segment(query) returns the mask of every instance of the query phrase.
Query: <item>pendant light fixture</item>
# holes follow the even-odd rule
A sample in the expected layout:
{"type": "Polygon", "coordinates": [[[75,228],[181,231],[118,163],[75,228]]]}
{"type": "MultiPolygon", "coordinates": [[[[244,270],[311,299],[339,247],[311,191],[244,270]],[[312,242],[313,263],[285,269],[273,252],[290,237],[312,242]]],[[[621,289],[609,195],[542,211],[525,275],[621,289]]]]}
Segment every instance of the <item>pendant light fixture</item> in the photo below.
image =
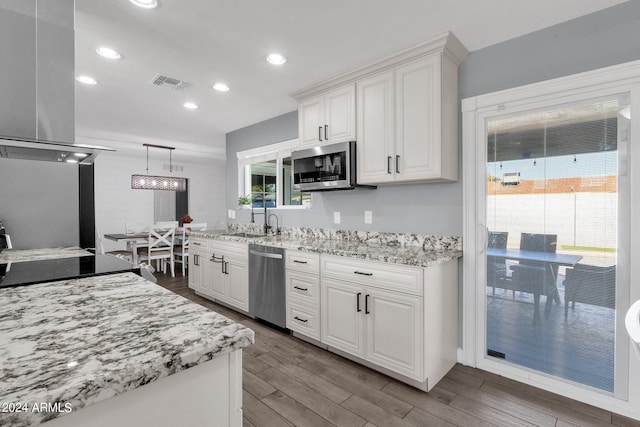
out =
{"type": "Polygon", "coordinates": [[[142,144],[146,147],[147,153],[146,157],[147,159],[146,175],[132,175],[131,180],[131,189],[137,189],[160,190],[183,192],[187,190],[186,178],[167,176],[156,176],[147,174],[149,170],[148,165],[149,147],[165,149],[169,150],[169,160],[170,158],[169,168],[170,172],[173,172],[171,151],[175,149],[175,147],[171,147],[151,144],[142,144]]]}

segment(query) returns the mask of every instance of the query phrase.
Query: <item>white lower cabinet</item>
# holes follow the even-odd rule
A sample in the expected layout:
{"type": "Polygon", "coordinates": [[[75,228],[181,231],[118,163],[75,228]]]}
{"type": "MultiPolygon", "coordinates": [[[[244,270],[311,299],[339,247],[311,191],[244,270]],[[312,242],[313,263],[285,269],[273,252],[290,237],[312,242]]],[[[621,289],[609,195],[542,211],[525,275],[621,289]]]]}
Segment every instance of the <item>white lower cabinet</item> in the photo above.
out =
{"type": "Polygon", "coordinates": [[[205,242],[195,241],[202,244],[194,251],[193,242],[190,247],[189,266],[189,286],[204,296],[226,304],[248,313],[248,247],[246,243],[223,241],[204,241],[205,242]],[[201,249],[202,245],[206,249],[201,249]]]}
{"type": "Polygon", "coordinates": [[[323,277],[322,282],[322,342],[328,345],[419,381],[422,375],[422,338],[423,334],[422,319],[422,297],[379,289],[323,277]]]}
{"type": "Polygon", "coordinates": [[[189,288],[202,293],[206,292],[205,285],[207,272],[206,272],[208,265],[207,266],[206,242],[194,241],[196,239],[191,239],[188,260],[188,272],[189,288]]]}
{"type": "Polygon", "coordinates": [[[319,254],[292,250],[287,250],[285,255],[286,277],[286,305],[287,309],[286,318],[287,328],[298,334],[320,341],[321,337],[320,312],[319,254]]]}
{"type": "Polygon", "coordinates": [[[457,261],[450,261],[423,268],[368,261],[336,256],[321,255],[321,313],[321,342],[329,347],[363,360],[373,368],[379,367],[384,372],[417,387],[428,391],[454,366],[457,356],[458,315],[457,304],[457,261]]]}
{"type": "Polygon", "coordinates": [[[381,289],[368,288],[365,295],[366,339],[366,358],[374,363],[416,379],[420,379],[423,372],[421,362],[422,362],[423,322],[422,297],[386,291],[381,289]]]}

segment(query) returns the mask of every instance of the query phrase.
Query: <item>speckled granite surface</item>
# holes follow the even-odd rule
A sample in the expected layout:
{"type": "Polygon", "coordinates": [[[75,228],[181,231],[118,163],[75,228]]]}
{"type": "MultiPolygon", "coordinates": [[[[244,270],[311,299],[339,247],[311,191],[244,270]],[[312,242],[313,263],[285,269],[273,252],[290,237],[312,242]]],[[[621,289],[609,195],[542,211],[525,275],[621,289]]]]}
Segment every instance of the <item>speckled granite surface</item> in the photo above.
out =
{"type": "MultiPolygon", "coordinates": [[[[246,327],[175,294],[132,273],[125,273],[77,280],[54,282],[0,290],[0,402],[55,403],[70,404],[74,411],[133,389],[246,346],[254,342],[254,332],[246,327]]],[[[0,426],[25,426],[38,424],[62,414],[55,412],[0,413],[0,426]]]]}
{"type": "Polygon", "coordinates": [[[303,228],[299,227],[291,228],[283,227],[282,234],[278,236],[268,236],[253,238],[230,236],[229,233],[245,232],[261,234],[261,224],[231,224],[227,231],[220,230],[197,232],[191,233],[192,237],[212,238],[262,244],[318,253],[352,257],[362,259],[422,267],[455,259],[462,257],[462,243],[460,237],[426,236],[422,235],[323,229],[303,228]]]}
{"type": "Polygon", "coordinates": [[[92,255],[91,253],[78,247],[56,247],[54,248],[31,249],[21,250],[5,249],[0,254],[0,263],[32,261],[53,259],[60,258],[66,258],[92,255]]]}

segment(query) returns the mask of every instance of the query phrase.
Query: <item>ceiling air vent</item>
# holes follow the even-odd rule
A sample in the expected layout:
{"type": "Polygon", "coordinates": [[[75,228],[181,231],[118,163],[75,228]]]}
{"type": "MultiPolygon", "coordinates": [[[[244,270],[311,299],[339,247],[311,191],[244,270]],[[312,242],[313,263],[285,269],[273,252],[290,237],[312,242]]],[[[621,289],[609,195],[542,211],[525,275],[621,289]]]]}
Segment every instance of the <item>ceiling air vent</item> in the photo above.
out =
{"type": "Polygon", "coordinates": [[[150,83],[154,85],[168,88],[177,91],[181,91],[187,88],[190,84],[190,83],[174,78],[160,74],[156,74],[150,82],[150,83]]]}

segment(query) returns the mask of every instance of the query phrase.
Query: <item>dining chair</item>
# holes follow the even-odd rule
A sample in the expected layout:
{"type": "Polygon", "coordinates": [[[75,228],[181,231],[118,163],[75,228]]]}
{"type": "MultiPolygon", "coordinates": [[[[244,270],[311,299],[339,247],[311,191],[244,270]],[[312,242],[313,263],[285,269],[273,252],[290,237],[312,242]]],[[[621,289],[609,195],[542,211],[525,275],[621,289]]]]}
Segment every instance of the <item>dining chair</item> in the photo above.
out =
{"type": "Polygon", "coordinates": [[[133,260],[132,259],[132,255],[131,251],[123,250],[117,250],[106,252],[104,246],[104,235],[100,231],[100,230],[96,225],[95,230],[95,248],[86,248],[93,250],[95,254],[107,254],[125,258],[129,261],[133,260]]]}
{"type": "MultiPolygon", "coordinates": [[[[129,234],[148,233],[150,228],[149,223],[139,222],[125,222],[125,233],[129,234]]],[[[148,246],[146,242],[136,242],[135,246],[132,241],[128,241],[126,244],[126,250],[130,252],[133,258],[133,250],[139,248],[148,246]]]]}
{"type": "MultiPolygon", "coordinates": [[[[493,295],[495,295],[495,287],[504,288],[504,281],[507,280],[507,276],[506,261],[497,257],[487,256],[487,286],[491,286],[492,288],[493,295]]],[[[507,248],[508,232],[504,232],[490,231],[488,237],[487,246],[490,248],[507,248]]]]}
{"type": "Polygon", "coordinates": [[[155,259],[156,263],[161,262],[161,267],[163,272],[166,273],[166,267],[167,261],[170,265],[172,277],[175,277],[174,248],[175,228],[166,229],[162,228],[151,227],[149,231],[148,238],[147,247],[139,248],[138,251],[138,256],[140,261],[147,261],[148,264],[155,259]]]}
{"type": "MultiPolygon", "coordinates": [[[[515,291],[530,293],[534,295],[534,320],[539,319],[539,311],[540,295],[546,295],[545,315],[548,315],[551,309],[551,305],[554,299],[560,304],[560,298],[557,288],[556,281],[558,270],[558,265],[554,263],[527,261],[522,260],[517,264],[510,266],[512,272],[511,283],[511,289],[515,291]]],[[[557,235],[551,234],[521,233],[520,246],[520,250],[536,252],[555,253],[557,246],[557,235]]]]}
{"type": "Polygon", "coordinates": [[[159,221],[154,224],[155,229],[156,228],[163,228],[167,229],[172,228],[177,228],[180,222],[176,221],[159,221]]]}
{"type": "Polygon", "coordinates": [[[565,279],[563,283],[565,287],[565,321],[567,318],[569,305],[570,301],[574,310],[576,302],[610,308],[615,308],[616,272],[616,265],[604,267],[582,264],[577,264],[572,268],[567,268],[565,279]]]}
{"type": "Polygon", "coordinates": [[[188,233],[195,231],[202,231],[207,229],[207,223],[188,223],[183,226],[184,231],[182,236],[180,240],[180,244],[174,245],[174,254],[175,262],[181,264],[182,268],[182,276],[185,276],[185,272],[187,267],[188,262],[189,248],[189,237],[188,233]]]}

